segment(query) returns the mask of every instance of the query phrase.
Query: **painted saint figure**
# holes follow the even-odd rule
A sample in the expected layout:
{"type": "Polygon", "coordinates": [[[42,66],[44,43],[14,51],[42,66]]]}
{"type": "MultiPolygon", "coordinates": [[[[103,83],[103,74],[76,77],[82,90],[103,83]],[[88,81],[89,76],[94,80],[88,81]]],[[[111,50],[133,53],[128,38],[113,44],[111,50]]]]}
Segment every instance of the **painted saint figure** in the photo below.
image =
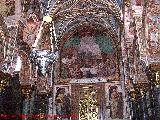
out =
{"type": "Polygon", "coordinates": [[[56,114],[59,115],[60,118],[66,118],[70,119],[71,110],[70,97],[69,92],[67,95],[65,92],[65,88],[59,88],[57,91],[56,97],[55,100],[56,110],[56,114]]]}
{"type": "Polygon", "coordinates": [[[63,103],[64,105],[64,96],[65,90],[61,89],[58,89],[57,91],[56,98],[55,103],[56,101],[56,113],[57,115],[61,115],[64,114],[63,103]]]}
{"type": "Polygon", "coordinates": [[[123,118],[123,100],[122,95],[119,91],[118,93],[118,87],[117,86],[113,86],[112,91],[110,95],[111,99],[110,97],[111,101],[111,118],[114,119],[118,118],[121,119],[123,118]]]}

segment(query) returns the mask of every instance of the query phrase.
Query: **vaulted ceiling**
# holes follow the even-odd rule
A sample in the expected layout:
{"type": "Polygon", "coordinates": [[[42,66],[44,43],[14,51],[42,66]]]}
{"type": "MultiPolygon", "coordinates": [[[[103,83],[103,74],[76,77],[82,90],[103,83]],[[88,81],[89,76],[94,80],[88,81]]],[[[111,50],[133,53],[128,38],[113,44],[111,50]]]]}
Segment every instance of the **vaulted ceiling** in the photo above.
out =
{"type": "Polygon", "coordinates": [[[118,1],[114,0],[115,1],[104,0],[87,0],[89,1],[83,0],[58,0],[57,1],[52,8],[51,6],[49,12],[50,16],[52,16],[55,23],[56,33],[57,33],[57,37],[60,38],[70,31],[74,31],[77,28],[81,26],[85,26],[89,25],[95,27],[97,30],[98,28],[103,29],[101,28],[108,30],[108,33],[113,37],[118,37],[118,28],[120,28],[122,24],[121,15],[121,10],[122,6],[121,5],[121,1],[116,2],[118,1]]]}
{"type": "Polygon", "coordinates": [[[54,23],[55,32],[57,40],[59,45],[62,46],[65,41],[70,39],[75,33],[80,32],[85,32],[85,30],[91,30],[100,32],[104,34],[112,39],[114,43],[115,48],[116,47],[121,44],[120,43],[120,30],[121,32],[123,26],[122,13],[122,1],[120,0],[70,0],[58,0],[54,1],[50,1],[45,3],[45,11],[44,16],[47,15],[51,16],[54,23]]]}

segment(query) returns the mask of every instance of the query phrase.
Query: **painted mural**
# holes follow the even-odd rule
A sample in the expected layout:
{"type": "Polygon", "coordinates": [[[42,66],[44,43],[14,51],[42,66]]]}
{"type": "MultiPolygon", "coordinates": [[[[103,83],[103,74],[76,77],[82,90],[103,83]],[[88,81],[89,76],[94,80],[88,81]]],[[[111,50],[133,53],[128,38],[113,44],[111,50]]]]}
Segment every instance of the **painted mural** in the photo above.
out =
{"type": "Polygon", "coordinates": [[[122,93],[118,91],[118,87],[116,86],[111,86],[110,89],[109,94],[110,94],[109,98],[111,102],[110,101],[111,105],[111,112],[110,110],[111,114],[111,118],[114,119],[118,118],[121,119],[123,118],[123,100],[122,93]]]}
{"type": "Polygon", "coordinates": [[[149,33],[150,37],[149,35],[150,41],[150,49],[151,47],[150,52],[154,54],[155,53],[159,50],[160,42],[160,16],[151,16],[147,18],[149,19],[147,20],[148,24],[148,29],[149,33]]]}
{"type": "Polygon", "coordinates": [[[113,84],[106,84],[106,104],[107,108],[106,111],[108,120],[109,118],[112,119],[123,119],[124,117],[124,113],[123,109],[124,111],[124,106],[123,95],[121,91],[120,85],[112,83],[113,84]]]}
{"type": "Polygon", "coordinates": [[[96,35],[94,36],[86,35],[82,37],[76,36],[71,38],[69,41],[65,42],[64,46],[62,50],[61,61],[61,77],[62,79],[73,78],[78,78],[76,79],[84,78],[103,77],[107,77],[115,75],[116,73],[117,68],[116,63],[115,48],[114,50],[113,44],[109,37],[102,35],[96,35]]]}
{"type": "Polygon", "coordinates": [[[15,0],[1,0],[0,2],[0,6],[1,10],[0,8],[0,14],[2,14],[4,16],[10,16],[15,15],[15,0]]]}
{"type": "Polygon", "coordinates": [[[31,47],[32,43],[33,45],[36,38],[37,32],[38,34],[39,24],[40,24],[39,19],[38,19],[36,14],[33,13],[32,15],[31,13],[26,21],[26,25],[23,32],[23,40],[28,43],[29,47],[30,45],[31,47]]]}
{"type": "Polygon", "coordinates": [[[55,97],[55,104],[56,108],[55,106],[55,111],[57,115],[57,117],[60,116],[58,117],[62,117],[62,115],[69,115],[67,116],[63,116],[64,118],[68,117],[69,118],[70,113],[71,115],[71,101],[70,90],[69,86],[61,85],[57,86],[55,88],[55,94],[56,92],[55,97]]]}

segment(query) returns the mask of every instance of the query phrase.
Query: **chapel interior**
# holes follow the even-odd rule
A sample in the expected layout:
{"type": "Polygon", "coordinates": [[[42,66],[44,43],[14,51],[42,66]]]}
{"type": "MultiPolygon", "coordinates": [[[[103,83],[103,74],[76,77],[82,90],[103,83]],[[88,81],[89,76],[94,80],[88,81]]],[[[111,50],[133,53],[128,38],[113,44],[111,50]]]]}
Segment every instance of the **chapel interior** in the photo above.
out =
{"type": "Polygon", "coordinates": [[[160,120],[160,0],[0,0],[0,119],[3,120],[160,120]]]}

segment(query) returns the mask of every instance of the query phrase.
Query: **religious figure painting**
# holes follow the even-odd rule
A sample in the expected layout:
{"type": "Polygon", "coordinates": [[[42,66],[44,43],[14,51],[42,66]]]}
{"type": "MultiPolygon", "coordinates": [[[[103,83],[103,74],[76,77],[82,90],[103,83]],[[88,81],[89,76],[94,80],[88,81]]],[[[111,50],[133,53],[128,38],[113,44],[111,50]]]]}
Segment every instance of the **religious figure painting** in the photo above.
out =
{"type": "Polygon", "coordinates": [[[71,100],[70,91],[70,87],[66,85],[59,85],[55,87],[55,104],[56,108],[55,112],[56,110],[56,115],[59,115],[59,117],[66,118],[70,119],[69,118],[71,113],[71,100]]]}
{"type": "Polygon", "coordinates": [[[15,15],[15,0],[6,0],[6,4],[5,2],[7,9],[7,13],[6,11],[7,16],[10,16],[15,15]]]}
{"type": "Polygon", "coordinates": [[[24,29],[23,34],[23,38],[25,42],[27,42],[30,47],[32,46],[30,45],[33,45],[35,41],[37,33],[38,33],[39,25],[39,21],[36,15],[34,14],[30,14],[27,20],[26,21],[26,27],[24,29]]]}
{"type": "Polygon", "coordinates": [[[158,16],[152,16],[148,17],[147,21],[148,25],[148,29],[150,41],[150,52],[154,54],[155,53],[159,50],[160,43],[159,38],[160,40],[160,33],[159,35],[160,31],[160,17],[158,16]]]}
{"type": "Polygon", "coordinates": [[[109,86],[109,97],[110,111],[110,118],[115,119],[123,119],[123,99],[122,92],[120,92],[118,88],[120,87],[116,85],[112,85],[114,86],[109,86]]]}

